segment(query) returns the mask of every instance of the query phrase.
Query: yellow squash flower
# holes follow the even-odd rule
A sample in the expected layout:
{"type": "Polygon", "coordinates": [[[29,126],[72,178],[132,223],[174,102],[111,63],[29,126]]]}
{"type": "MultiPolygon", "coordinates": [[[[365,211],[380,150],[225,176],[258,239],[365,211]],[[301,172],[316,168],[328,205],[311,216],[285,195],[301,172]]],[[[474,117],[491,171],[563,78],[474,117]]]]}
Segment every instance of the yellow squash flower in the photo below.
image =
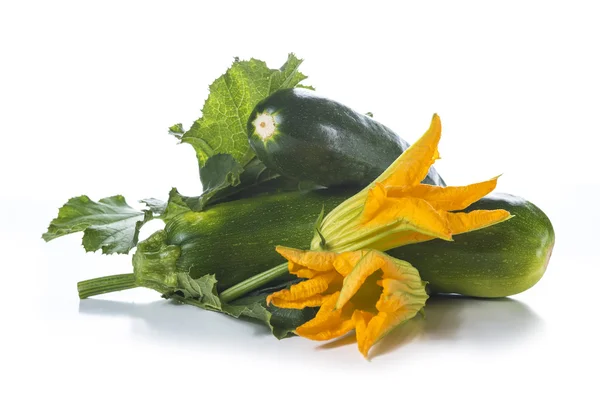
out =
{"type": "Polygon", "coordinates": [[[455,211],[462,210],[492,191],[496,186],[497,177],[486,181],[465,186],[450,186],[446,187],[434,186],[421,183],[431,166],[439,156],[437,148],[441,135],[441,123],[438,116],[434,114],[429,130],[416,142],[411,146],[385,171],[370,185],[332,210],[323,220],[311,244],[311,250],[347,251],[368,248],[384,251],[407,244],[431,240],[437,238],[450,241],[453,235],[483,228],[510,218],[510,213],[504,210],[476,210],[468,213],[455,211]]]}
{"type": "Polygon", "coordinates": [[[271,294],[267,299],[267,303],[283,308],[300,308],[321,306],[315,318],[296,328],[295,332],[300,336],[315,340],[327,340],[339,337],[355,329],[359,350],[366,357],[370,348],[380,339],[401,323],[414,317],[423,307],[428,297],[418,272],[410,263],[396,259],[382,252],[370,249],[339,253],[322,251],[305,251],[279,246],[275,249],[289,261],[288,266],[290,272],[299,277],[308,279],[287,289],[271,294]]]}

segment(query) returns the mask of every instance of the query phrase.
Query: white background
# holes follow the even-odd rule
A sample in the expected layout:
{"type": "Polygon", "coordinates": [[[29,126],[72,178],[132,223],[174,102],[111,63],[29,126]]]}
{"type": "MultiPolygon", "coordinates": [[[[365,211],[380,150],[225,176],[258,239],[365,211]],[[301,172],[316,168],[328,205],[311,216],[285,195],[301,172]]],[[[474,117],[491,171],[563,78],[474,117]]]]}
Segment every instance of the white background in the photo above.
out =
{"type": "MultiPolygon", "coordinates": [[[[142,1],[64,2],[4,1],[0,6],[0,232],[2,280],[1,331],[2,398],[54,397],[71,398],[330,398],[349,395],[366,398],[522,398],[557,394],[582,399],[597,398],[599,243],[600,170],[597,161],[600,78],[600,26],[594,2],[359,2],[164,2],[142,1]],[[165,197],[173,185],[188,195],[201,193],[193,148],[179,145],[165,131],[179,121],[187,128],[199,115],[209,84],[229,66],[234,56],[261,58],[277,69],[291,50],[306,60],[302,68],[318,91],[363,112],[367,111],[411,142],[424,132],[434,111],[442,117],[443,131],[438,169],[449,184],[466,184],[503,173],[497,190],[525,196],[544,210],[555,224],[557,243],[545,277],[531,289],[506,301],[461,300],[429,302],[427,320],[410,321],[374,349],[372,361],[364,361],[353,342],[334,346],[295,338],[277,342],[262,328],[219,315],[162,301],[156,293],[140,289],[78,301],[75,282],[98,276],[130,271],[130,257],[84,254],[78,234],[46,244],[39,237],[67,198],[85,193],[94,199],[123,193],[131,204],[144,197],[165,197]]],[[[143,235],[159,227],[152,224],[143,235]]]]}

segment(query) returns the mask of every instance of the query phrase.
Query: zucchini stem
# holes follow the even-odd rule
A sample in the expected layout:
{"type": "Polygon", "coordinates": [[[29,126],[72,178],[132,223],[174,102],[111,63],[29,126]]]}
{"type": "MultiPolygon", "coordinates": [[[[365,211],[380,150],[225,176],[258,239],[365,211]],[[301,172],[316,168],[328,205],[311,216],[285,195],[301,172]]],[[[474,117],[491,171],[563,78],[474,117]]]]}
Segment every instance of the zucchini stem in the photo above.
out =
{"type": "Polygon", "coordinates": [[[277,278],[284,276],[288,271],[288,263],[286,262],[273,268],[256,275],[237,284],[227,289],[220,294],[221,301],[227,303],[239,298],[248,293],[259,288],[277,278]]]}
{"type": "Polygon", "coordinates": [[[128,274],[112,275],[78,282],[77,286],[80,299],[84,299],[89,297],[107,293],[130,289],[138,287],[135,276],[132,272],[128,274]]]}

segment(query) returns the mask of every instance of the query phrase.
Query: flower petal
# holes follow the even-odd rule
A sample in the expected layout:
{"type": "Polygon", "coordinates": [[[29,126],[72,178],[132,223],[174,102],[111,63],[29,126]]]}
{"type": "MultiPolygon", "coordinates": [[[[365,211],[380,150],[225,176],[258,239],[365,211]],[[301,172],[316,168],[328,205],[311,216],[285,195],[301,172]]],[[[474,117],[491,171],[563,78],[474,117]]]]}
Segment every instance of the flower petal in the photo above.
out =
{"type": "MultiPolygon", "coordinates": [[[[398,259],[382,252],[376,252],[386,261],[381,264],[383,275],[383,281],[390,279],[406,282],[412,282],[417,283],[421,288],[422,282],[418,270],[410,263],[406,261],[398,259]]],[[[391,289],[384,285],[384,292],[391,289]]]]}
{"type": "Polygon", "coordinates": [[[355,310],[352,316],[353,321],[355,326],[355,330],[357,341],[359,345],[360,350],[360,344],[366,342],[367,331],[368,325],[375,315],[371,313],[360,310],[355,310]]]}
{"type": "Polygon", "coordinates": [[[427,201],[417,198],[408,197],[402,198],[393,198],[389,197],[380,190],[380,186],[377,186],[370,191],[365,204],[363,223],[361,228],[382,229],[394,228],[398,230],[404,229],[418,232],[423,234],[440,238],[446,240],[451,240],[451,231],[446,220],[427,201]]]}
{"type": "Polygon", "coordinates": [[[302,250],[281,246],[276,246],[276,251],[290,262],[289,266],[290,272],[291,272],[302,267],[308,268],[317,271],[329,271],[334,269],[333,265],[337,254],[332,252],[321,252],[306,250],[302,250]],[[293,264],[301,266],[299,267],[293,264]]]}
{"type": "Polygon", "coordinates": [[[292,262],[288,262],[288,269],[289,273],[294,275],[300,278],[304,278],[309,279],[314,277],[322,273],[323,272],[317,271],[316,271],[306,268],[292,262]]]}
{"type": "Polygon", "coordinates": [[[387,260],[382,257],[382,253],[375,251],[367,251],[355,265],[351,272],[345,277],[343,284],[336,306],[336,308],[341,308],[357,293],[368,277],[376,271],[383,268],[385,263],[387,260]]]}
{"type": "Polygon", "coordinates": [[[350,304],[346,308],[334,310],[339,295],[339,291],[329,296],[324,302],[314,318],[295,329],[295,333],[303,337],[314,340],[327,340],[339,337],[349,332],[354,328],[355,324],[352,318],[353,309],[350,304]]]}
{"type": "Polygon", "coordinates": [[[338,273],[345,277],[350,274],[357,264],[370,250],[359,250],[357,251],[353,251],[338,253],[336,258],[334,262],[334,267],[338,273]]]}
{"type": "Polygon", "coordinates": [[[376,217],[384,208],[387,203],[388,198],[387,188],[382,184],[378,182],[375,182],[372,188],[369,189],[363,208],[361,218],[365,221],[369,221],[376,217]]]}
{"type": "Polygon", "coordinates": [[[481,198],[494,190],[496,186],[498,177],[489,180],[465,186],[452,186],[444,187],[422,184],[411,187],[387,187],[387,196],[392,197],[411,197],[420,198],[426,201],[438,210],[452,211],[457,210],[462,210],[481,198]]]}
{"type": "Polygon", "coordinates": [[[303,309],[307,307],[317,307],[321,306],[328,297],[327,295],[316,294],[316,295],[309,297],[297,300],[290,300],[280,299],[271,295],[267,297],[267,305],[271,304],[275,306],[280,308],[295,309],[303,309]]]}
{"type": "Polygon", "coordinates": [[[267,304],[273,303],[274,305],[279,307],[283,304],[296,305],[294,308],[303,308],[310,304],[314,307],[314,303],[320,298],[314,296],[326,292],[332,282],[337,279],[341,280],[341,278],[337,271],[329,271],[316,276],[308,280],[300,282],[292,286],[288,289],[281,290],[272,294],[267,297],[267,304]]]}
{"type": "Polygon", "coordinates": [[[409,262],[397,259],[379,251],[373,250],[363,252],[363,256],[356,264],[353,270],[344,279],[336,307],[341,308],[355,295],[371,274],[380,269],[383,274],[383,279],[377,283],[385,289],[383,293],[398,292],[403,288],[407,291],[411,292],[415,290],[419,290],[424,287],[418,272],[409,262]]]}
{"type": "Polygon", "coordinates": [[[359,350],[366,358],[370,349],[374,344],[402,323],[414,317],[418,311],[413,312],[407,309],[401,309],[392,313],[380,312],[370,320],[365,330],[359,335],[357,330],[357,339],[359,350]]]}
{"type": "Polygon", "coordinates": [[[507,220],[513,217],[508,211],[500,209],[496,210],[476,210],[466,213],[461,212],[455,213],[446,213],[449,224],[453,234],[458,234],[484,228],[507,220]]]}
{"type": "Polygon", "coordinates": [[[414,317],[424,306],[428,297],[425,290],[425,285],[420,279],[418,272],[412,266],[409,268],[401,268],[404,270],[409,269],[415,270],[403,275],[404,280],[388,279],[381,280],[381,283],[384,288],[383,293],[376,306],[379,313],[369,321],[366,328],[360,336],[357,329],[357,338],[359,349],[364,356],[367,357],[369,349],[382,338],[402,323],[414,317]]]}
{"type": "Polygon", "coordinates": [[[382,183],[386,186],[409,186],[416,185],[424,179],[428,172],[431,165],[440,157],[437,148],[441,135],[441,122],[438,115],[434,114],[428,131],[424,134],[393,162],[376,180],[382,183]]]}
{"type": "Polygon", "coordinates": [[[406,231],[402,231],[400,232],[391,234],[381,240],[376,241],[369,245],[372,248],[381,251],[386,251],[394,248],[399,247],[410,244],[422,242],[431,240],[436,239],[436,237],[424,234],[418,232],[406,231]]]}
{"type": "Polygon", "coordinates": [[[352,297],[356,285],[360,286],[375,269],[381,269],[383,273],[383,279],[377,282],[384,289],[375,307],[380,312],[376,315],[362,311],[354,311],[353,318],[356,328],[356,333],[359,349],[366,358],[370,348],[380,339],[401,323],[412,318],[423,308],[428,297],[425,290],[425,285],[421,280],[419,273],[411,264],[405,261],[396,259],[386,254],[376,251],[371,251],[364,257],[351,274],[347,276],[337,301],[336,308],[352,297]]]}

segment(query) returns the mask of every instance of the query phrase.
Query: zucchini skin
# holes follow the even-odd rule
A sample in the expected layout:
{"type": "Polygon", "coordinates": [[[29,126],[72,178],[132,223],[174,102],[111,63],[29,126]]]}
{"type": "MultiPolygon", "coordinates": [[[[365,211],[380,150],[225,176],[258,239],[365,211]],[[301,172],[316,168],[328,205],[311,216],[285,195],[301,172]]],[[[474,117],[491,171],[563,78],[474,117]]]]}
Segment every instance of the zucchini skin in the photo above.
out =
{"type": "MultiPolygon", "coordinates": [[[[356,185],[363,188],[373,181],[401,154],[408,148],[409,144],[387,127],[366,115],[357,112],[342,104],[318,95],[314,91],[300,88],[280,90],[258,103],[249,118],[247,127],[250,144],[261,161],[268,167],[287,177],[328,187],[356,185]],[[267,139],[263,139],[257,131],[256,118],[266,114],[273,117],[275,128],[273,135],[267,139]]],[[[445,186],[444,182],[432,166],[423,183],[445,186]]]]}
{"type": "MultiPolygon", "coordinates": [[[[327,213],[347,198],[353,195],[355,191],[327,189],[308,192],[288,192],[264,195],[217,204],[199,212],[190,211],[176,216],[166,224],[167,244],[180,246],[181,254],[177,263],[178,270],[189,272],[194,279],[214,272],[218,281],[217,288],[220,291],[287,261],[275,251],[275,245],[283,245],[308,250],[314,233],[314,226],[322,209],[327,213]]],[[[279,281],[293,279],[290,274],[279,281]]]]}
{"type": "Polygon", "coordinates": [[[483,229],[454,236],[454,241],[448,242],[437,239],[401,247],[388,251],[391,256],[408,261],[419,270],[422,280],[429,281],[428,290],[432,293],[456,293],[469,296],[490,298],[510,296],[527,290],[539,281],[546,270],[555,241],[554,229],[548,217],[535,205],[519,197],[506,194],[492,194],[483,198],[466,209],[468,211],[479,209],[505,209],[515,216],[509,220],[483,229]]]}
{"type": "MultiPolygon", "coordinates": [[[[292,192],[265,195],[223,203],[210,207],[201,212],[186,212],[175,217],[166,224],[167,243],[180,246],[181,254],[177,262],[177,268],[190,273],[195,278],[214,273],[218,281],[218,290],[224,290],[239,282],[284,262],[284,258],[274,251],[276,244],[307,250],[314,234],[313,228],[322,207],[326,213],[355,192],[326,189],[306,193],[292,192]]],[[[524,291],[534,285],[544,274],[554,243],[554,231],[549,219],[539,208],[524,199],[509,195],[490,195],[480,200],[466,209],[506,209],[514,215],[512,219],[483,229],[455,236],[453,242],[437,240],[404,246],[388,251],[391,256],[411,262],[419,271],[423,280],[428,281],[430,293],[454,293],[478,297],[504,297],[524,291]]],[[[293,278],[287,275],[281,281],[293,278]]]]}

